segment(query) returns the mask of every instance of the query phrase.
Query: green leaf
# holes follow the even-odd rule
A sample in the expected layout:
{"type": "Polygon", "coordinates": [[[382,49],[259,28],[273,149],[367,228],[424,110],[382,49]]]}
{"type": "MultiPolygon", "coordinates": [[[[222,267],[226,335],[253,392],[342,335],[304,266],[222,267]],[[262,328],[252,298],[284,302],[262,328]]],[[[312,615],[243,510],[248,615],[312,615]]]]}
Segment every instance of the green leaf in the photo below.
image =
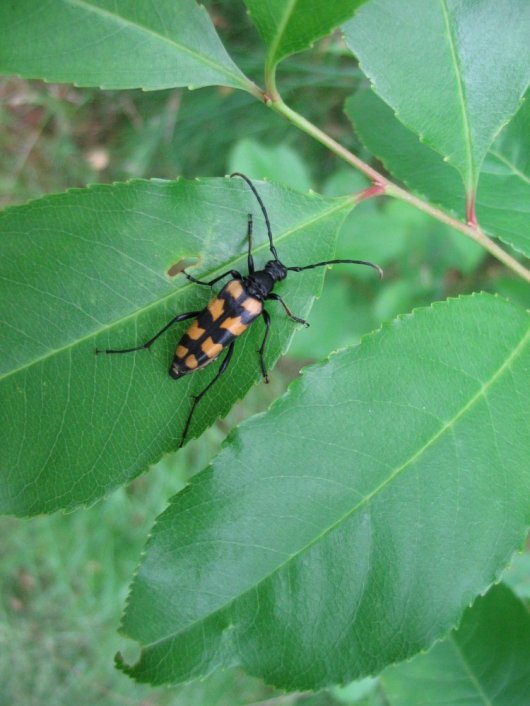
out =
{"type": "Polygon", "coordinates": [[[530,258],[530,100],[527,99],[512,121],[505,127],[488,152],[481,171],[477,199],[477,215],[481,224],[491,233],[496,235],[530,258]]]}
{"type": "MultiPolygon", "coordinates": [[[[316,300],[308,319],[310,326],[297,333],[288,351],[290,357],[306,360],[319,360],[340,348],[353,343],[358,343],[361,336],[372,329],[376,323],[371,306],[371,300],[364,288],[359,286],[351,271],[349,277],[335,269],[327,275],[321,296],[316,300]]],[[[373,288],[379,288],[381,284],[378,280],[373,283],[373,288]]]]}
{"type": "Polygon", "coordinates": [[[260,179],[271,179],[285,184],[300,191],[308,191],[311,187],[311,180],[308,167],[296,151],[286,144],[266,145],[252,138],[243,138],[235,143],[230,152],[228,164],[228,172],[242,172],[251,178],[260,179]]]}
{"type": "MultiPolygon", "coordinates": [[[[3,328],[0,362],[0,435],[4,442],[0,468],[0,511],[18,514],[46,512],[91,502],[140,473],[179,443],[191,403],[190,394],[200,391],[215,372],[218,364],[175,382],[167,373],[174,348],[187,323],[164,335],[150,350],[119,356],[95,356],[95,349],[129,347],[147,340],[177,313],[202,309],[212,295],[208,289],[189,283],[183,276],[171,277],[167,273],[175,263],[199,258],[193,273],[204,278],[235,268],[246,272],[246,243],[247,213],[255,214],[255,254],[258,267],[270,258],[263,220],[253,194],[240,179],[211,179],[198,181],[142,181],[76,190],[10,209],[0,215],[0,318],[3,328]]],[[[306,264],[332,257],[336,230],[352,204],[351,199],[326,199],[313,195],[301,195],[279,186],[259,184],[259,191],[268,208],[280,256],[289,264],[306,264]]],[[[265,329],[259,320],[237,345],[233,361],[223,377],[199,405],[191,430],[194,437],[226,412],[260,376],[257,353],[265,329]]],[[[277,287],[297,315],[305,316],[323,281],[323,269],[292,275],[277,287]]],[[[286,348],[294,328],[277,303],[266,305],[274,318],[267,359],[270,366],[286,348]]]]}
{"type": "Polygon", "coordinates": [[[481,165],[491,144],[501,128],[516,111],[530,79],[530,44],[527,39],[530,20],[530,4],[525,0],[438,0],[431,2],[412,0],[397,3],[393,0],[375,0],[366,4],[343,29],[346,42],[356,55],[378,94],[396,111],[400,120],[426,144],[441,154],[460,174],[469,195],[475,190],[481,165]]]}
{"type": "Polygon", "coordinates": [[[415,293],[414,288],[407,280],[403,279],[388,283],[379,293],[374,302],[373,308],[375,317],[380,321],[387,321],[405,312],[413,307],[415,293]]]}
{"type": "MultiPolygon", "coordinates": [[[[360,204],[346,220],[340,231],[337,247],[337,257],[348,258],[359,257],[359,253],[363,253],[363,257],[384,266],[397,265],[402,273],[407,272],[412,273],[416,281],[418,268],[429,268],[435,276],[444,277],[449,269],[454,269],[467,274],[475,269],[485,254],[482,248],[449,227],[406,203],[396,200],[379,200],[371,199],[360,204]]],[[[359,277],[365,277],[366,273],[360,269],[357,273],[359,277]]]]}
{"type": "Polygon", "coordinates": [[[530,310],[530,289],[528,283],[517,277],[513,277],[505,274],[501,269],[501,276],[493,279],[490,284],[492,290],[516,304],[530,310]]]}
{"type": "Polygon", "coordinates": [[[138,680],[159,683],[197,678],[220,666],[240,664],[250,673],[285,689],[315,689],[372,674],[429,646],[454,626],[470,601],[490,584],[523,541],[530,518],[528,499],[530,492],[530,430],[528,424],[530,345],[530,318],[526,312],[497,297],[481,294],[441,303],[399,319],[319,365],[311,367],[267,413],[241,424],[211,467],[199,474],[158,519],[131,591],[123,625],[124,632],[144,647],[137,665],[121,667],[138,680]]]}
{"type": "Polygon", "coordinates": [[[18,0],[0,5],[0,25],[2,29],[2,44],[0,48],[0,73],[59,82],[69,82],[81,86],[96,86],[109,89],[140,88],[151,90],[180,86],[197,87],[209,85],[222,85],[251,91],[252,85],[228,56],[205,9],[193,0],[159,0],[155,3],[140,3],[135,0],[61,0],[36,4],[31,0],[18,0]]]}
{"type": "Polygon", "coordinates": [[[249,13],[268,49],[268,65],[272,67],[288,56],[311,47],[315,41],[328,34],[335,28],[350,18],[359,6],[367,0],[335,0],[329,3],[323,3],[319,0],[244,0],[249,13]]]}
{"type": "MultiPolygon", "coordinates": [[[[485,251],[475,243],[406,203],[395,199],[384,200],[370,199],[361,202],[346,218],[338,236],[336,257],[354,259],[360,257],[382,265],[388,272],[383,281],[375,280],[371,272],[365,268],[352,268],[346,265],[337,265],[326,278],[322,294],[315,303],[308,319],[310,327],[299,332],[289,348],[288,356],[312,360],[324,357],[339,348],[359,342],[360,338],[383,320],[388,320],[413,308],[446,297],[449,271],[468,274],[473,272],[485,256],[485,251]]],[[[528,286],[520,282],[528,295],[528,286]]],[[[493,291],[500,291],[494,284],[493,291]]]]}
{"type": "MultiPolygon", "coordinates": [[[[334,687],[331,692],[335,700],[349,706],[362,700],[372,694],[378,685],[378,679],[368,677],[368,678],[354,682],[344,687],[334,687]]],[[[363,703],[366,704],[365,700],[363,703]]]]}
{"type": "Polygon", "coordinates": [[[502,579],[514,592],[520,598],[530,601],[530,552],[528,551],[513,556],[512,563],[502,577],[502,579]]]}
{"type": "MultiPolygon", "coordinates": [[[[383,162],[387,170],[413,190],[437,204],[463,218],[465,213],[465,199],[458,174],[440,155],[419,141],[415,134],[401,124],[388,106],[371,91],[358,92],[347,100],[345,107],[348,116],[366,147],[383,162]]],[[[527,100],[510,123],[502,132],[491,147],[482,166],[477,197],[476,211],[478,220],[483,229],[530,257],[530,171],[528,161],[530,150],[530,134],[527,128],[530,118],[530,101],[527,100]]]]}
{"type": "Polygon", "coordinates": [[[324,195],[328,195],[337,196],[362,191],[370,186],[370,181],[362,172],[355,171],[350,168],[340,168],[331,174],[322,184],[321,191],[324,195]]]}
{"type": "Polygon", "coordinates": [[[387,669],[381,677],[384,692],[390,706],[478,706],[522,706],[529,703],[530,687],[530,616],[524,606],[505,585],[500,584],[492,588],[484,597],[480,597],[464,614],[461,624],[446,640],[434,646],[429,653],[415,657],[412,661],[387,669]]]}

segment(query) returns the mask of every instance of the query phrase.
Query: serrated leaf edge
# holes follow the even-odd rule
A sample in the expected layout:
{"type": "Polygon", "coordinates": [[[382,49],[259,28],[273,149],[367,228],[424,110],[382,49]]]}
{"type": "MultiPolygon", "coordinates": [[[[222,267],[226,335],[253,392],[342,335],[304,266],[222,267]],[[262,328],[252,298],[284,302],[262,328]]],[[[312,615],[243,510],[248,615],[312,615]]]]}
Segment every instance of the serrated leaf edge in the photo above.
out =
{"type": "MultiPolygon", "coordinates": [[[[305,371],[319,369],[345,350],[358,348],[363,342],[377,337],[382,331],[392,328],[397,321],[413,318],[417,314],[429,314],[437,308],[445,308],[452,302],[471,299],[498,299],[508,306],[515,306],[499,295],[480,292],[450,298],[444,301],[435,302],[427,307],[417,307],[408,313],[400,315],[393,320],[382,324],[378,329],[363,336],[359,343],[331,353],[325,360],[302,369],[300,376],[291,383],[283,396],[273,402],[267,410],[246,420],[230,433],[223,443],[220,452],[201,473],[214,470],[214,463],[224,449],[246,426],[251,425],[288,399],[301,383],[301,379],[305,371]]],[[[291,555],[283,564],[275,567],[274,573],[319,541],[389,483],[464,413],[498,378],[519,353],[530,334],[530,328],[504,362],[487,383],[482,385],[479,389],[455,416],[447,423],[417,452],[360,502],[336,522],[319,534],[318,538],[312,541],[295,554],[291,555]]],[[[144,645],[124,632],[123,620],[125,616],[125,610],[120,627],[120,633],[126,638],[131,639],[141,646],[141,654],[137,662],[131,665],[126,664],[119,652],[116,656],[116,666],[139,683],[152,683],[148,677],[142,679],[137,670],[141,663],[144,651],[178,636],[178,632],[167,635],[154,642],[144,645]]],[[[465,609],[472,605],[477,596],[474,596],[472,600],[462,606],[447,630],[426,647],[403,661],[409,661],[418,654],[427,652],[434,644],[446,638],[459,623],[465,609]]],[[[499,583],[507,564],[494,571],[491,578],[477,595],[484,595],[494,583],[499,583]]],[[[524,547],[529,527],[527,523],[521,534],[518,546],[510,553],[510,557],[524,547]]],[[[156,519],[142,554],[142,558],[146,555],[159,520],[160,514],[156,519]]],[[[237,596],[210,613],[208,617],[225,610],[241,596],[237,596]]],[[[260,579],[258,583],[246,589],[245,593],[270,578],[269,574],[260,579]]],[[[168,508],[178,500],[179,492],[169,500],[168,508]]],[[[132,591],[131,585],[126,600],[126,608],[130,603],[132,591]]],[[[315,691],[327,685],[319,684],[308,690],[315,691]]],[[[286,688],[273,683],[265,680],[266,683],[277,688],[286,688]]],[[[135,570],[136,577],[142,564],[141,560],[135,570]]],[[[263,674],[248,672],[253,675],[263,679],[263,674]]],[[[346,674],[342,685],[349,683],[349,678],[346,674]]],[[[188,683],[196,678],[192,677],[179,683],[188,683]]],[[[187,632],[194,624],[186,626],[182,632],[187,632]]],[[[215,670],[215,664],[204,676],[215,670]]],[[[362,676],[378,676],[374,672],[362,676]]],[[[388,663],[385,667],[397,663],[393,661],[388,663]]],[[[166,681],[157,683],[174,683],[170,680],[166,681]]]]}

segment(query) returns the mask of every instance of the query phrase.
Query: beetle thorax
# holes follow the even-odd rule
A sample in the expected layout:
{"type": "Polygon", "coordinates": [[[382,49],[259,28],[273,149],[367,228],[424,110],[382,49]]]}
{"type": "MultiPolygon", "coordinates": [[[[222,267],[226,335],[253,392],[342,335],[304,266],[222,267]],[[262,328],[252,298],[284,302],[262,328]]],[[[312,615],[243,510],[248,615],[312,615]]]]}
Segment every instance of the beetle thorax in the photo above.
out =
{"type": "Polygon", "coordinates": [[[245,284],[248,294],[262,301],[270,294],[273,289],[276,282],[285,278],[287,274],[286,269],[278,260],[266,262],[265,268],[254,272],[244,279],[245,284]]]}
{"type": "Polygon", "coordinates": [[[245,288],[248,294],[262,301],[265,299],[272,290],[274,286],[274,280],[266,270],[260,270],[254,272],[244,279],[245,288]]]}

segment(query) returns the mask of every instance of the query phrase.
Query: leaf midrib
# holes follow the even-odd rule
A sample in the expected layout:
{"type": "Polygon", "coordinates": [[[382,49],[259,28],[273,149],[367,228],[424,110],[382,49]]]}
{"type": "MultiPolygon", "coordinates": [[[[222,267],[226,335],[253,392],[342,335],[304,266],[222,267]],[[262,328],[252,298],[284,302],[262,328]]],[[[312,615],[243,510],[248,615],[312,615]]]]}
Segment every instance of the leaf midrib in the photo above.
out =
{"type": "Polygon", "coordinates": [[[282,38],[284,34],[290,18],[293,12],[298,0],[290,0],[287,4],[284,12],[277,27],[277,30],[275,38],[271,44],[270,57],[270,63],[274,66],[278,61],[276,54],[282,38]]]}
{"type": "MultiPolygon", "coordinates": [[[[105,331],[121,325],[126,322],[132,320],[154,308],[163,304],[192,286],[192,283],[185,283],[180,287],[140,308],[97,329],[82,337],[76,339],[68,344],[52,350],[0,376],[0,382],[22,371],[32,367],[51,357],[72,349],[88,340],[96,338],[105,331]]],[[[321,212],[318,216],[305,221],[286,231],[275,236],[275,243],[281,242],[299,231],[303,230],[345,208],[351,209],[354,204],[349,197],[321,212]]],[[[230,259],[226,260],[223,265],[200,274],[202,277],[216,274],[222,270],[233,269],[236,263],[242,261],[246,258],[246,254],[240,254],[230,259]]],[[[268,240],[252,250],[254,254],[263,252],[269,248],[268,240]]],[[[189,253],[190,257],[195,253],[189,253]]]]}
{"type": "Polygon", "coordinates": [[[273,570],[226,603],[206,615],[199,618],[186,626],[144,646],[148,648],[153,648],[186,632],[206,619],[219,614],[248,593],[255,590],[292,561],[297,558],[350,518],[355,512],[363,507],[382,491],[397,477],[419,458],[426,451],[447,431],[451,429],[466,412],[470,410],[477,401],[482,398],[491,387],[523,350],[527,341],[530,337],[530,328],[503,363],[487,382],[483,384],[465,405],[447,422],[415,453],[406,461],[398,467],[381,483],[335,522],[321,532],[310,542],[288,557],[285,561],[277,566],[273,570]]]}
{"type": "Polygon", "coordinates": [[[87,0],[63,0],[68,4],[78,6],[90,12],[109,18],[114,22],[132,27],[163,41],[178,50],[191,56],[199,62],[236,81],[240,85],[245,88],[244,75],[233,71],[201,54],[173,39],[159,33],[152,29],[134,22],[129,19],[105,9],[93,5],[87,0]]]}
{"type": "Polygon", "coordinates": [[[465,95],[461,69],[449,16],[449,11],[447,7],[447,0],[440,0],[444,20],[446,27],[452,61],[454,69],[460,106],[461,110],[464,135],[464,143],[466,154],[466,159],[471,183],[467,183],[467,178],[465,182],[466,191],[476,187],[473,161],[471,132],[466,105],[465,95]]]}
{"type": "Polygon", "coordinates": [[[493,149],[489,149],[489,154],[496,158],[501,162],[507,166],[513,173],[513,175],[519,177],[523,181],[530,184],[530,177],[525,174],[520,170],[506,157],[501,153],[493,149]]]}
{"type": "Polygon", "coordinates": [[[492,702],[484,692],[478,680],[464,656],[464,655],[454,636],[451,636],[448,641],[452,646],[468,677],[470,682],[483,702],[484,706],[493,706],[492,702]]]}

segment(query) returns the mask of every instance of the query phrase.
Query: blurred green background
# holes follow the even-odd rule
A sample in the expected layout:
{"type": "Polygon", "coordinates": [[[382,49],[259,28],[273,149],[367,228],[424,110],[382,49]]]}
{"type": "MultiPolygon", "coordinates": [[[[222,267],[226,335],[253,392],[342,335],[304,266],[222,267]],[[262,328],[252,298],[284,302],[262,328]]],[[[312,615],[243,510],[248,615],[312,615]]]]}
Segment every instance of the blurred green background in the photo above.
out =
{"type": "MultiPolygon", "coordinates": [[[[310,329],[297,331],[289,355],[275,368],[270,386],[258,385],[225,419],[177,455],[168,456],[147,474],[90,508],[70,514],[24,520],[0,518],[0,646],[0,705],[79,704],[205,706],[326,704],[384,703],[372,681],[317,694],[280,694],[235,669],[183,687],[156,689],[135,684],[113,668],[113,655],[126,642],[116,633],[129,582],[154,519],[165,507],[169,498],[216,453],[227,431],[248,416],[266,408],[281,393],[303,365],[353,343],[384,320],[439,299],[481,289],[496,291],[529,307],[527,288],[472,242],[403,203],[381,198],[362,202],[347,219],[339,236],[337,257],[371,259],[386,269],[383,283],[363,268],[340,266],[328,272],[322,297],[314,304],[310,329]]],[[[147,93],[139,91],[110,92],[10,78],[0,79],[0,205],[4,207],[49,193],[98,182],[122,181],[132,178],[218,176],[237,170],[257,179],[268,177],[304,191],[311,189],[330,195],[349,193],[366,187],[364,178],[343,165],[336,157],[244,93],[214,87],[192,92],[176,90],[147,93]]],[[[371,161],[354,135],[342,110],[343,101],[366,80],[336,35],[319,42],[313,50],[284,62],[278,84],[286,101],[350,149],[371,161]]],[[[261,84],[262,48],[241,4],[226,1],[206,4],[231,54],[249,76],[261,84]]],[[[528,564],[518,566],[518,583],[528,582],[528,564]]]]}

